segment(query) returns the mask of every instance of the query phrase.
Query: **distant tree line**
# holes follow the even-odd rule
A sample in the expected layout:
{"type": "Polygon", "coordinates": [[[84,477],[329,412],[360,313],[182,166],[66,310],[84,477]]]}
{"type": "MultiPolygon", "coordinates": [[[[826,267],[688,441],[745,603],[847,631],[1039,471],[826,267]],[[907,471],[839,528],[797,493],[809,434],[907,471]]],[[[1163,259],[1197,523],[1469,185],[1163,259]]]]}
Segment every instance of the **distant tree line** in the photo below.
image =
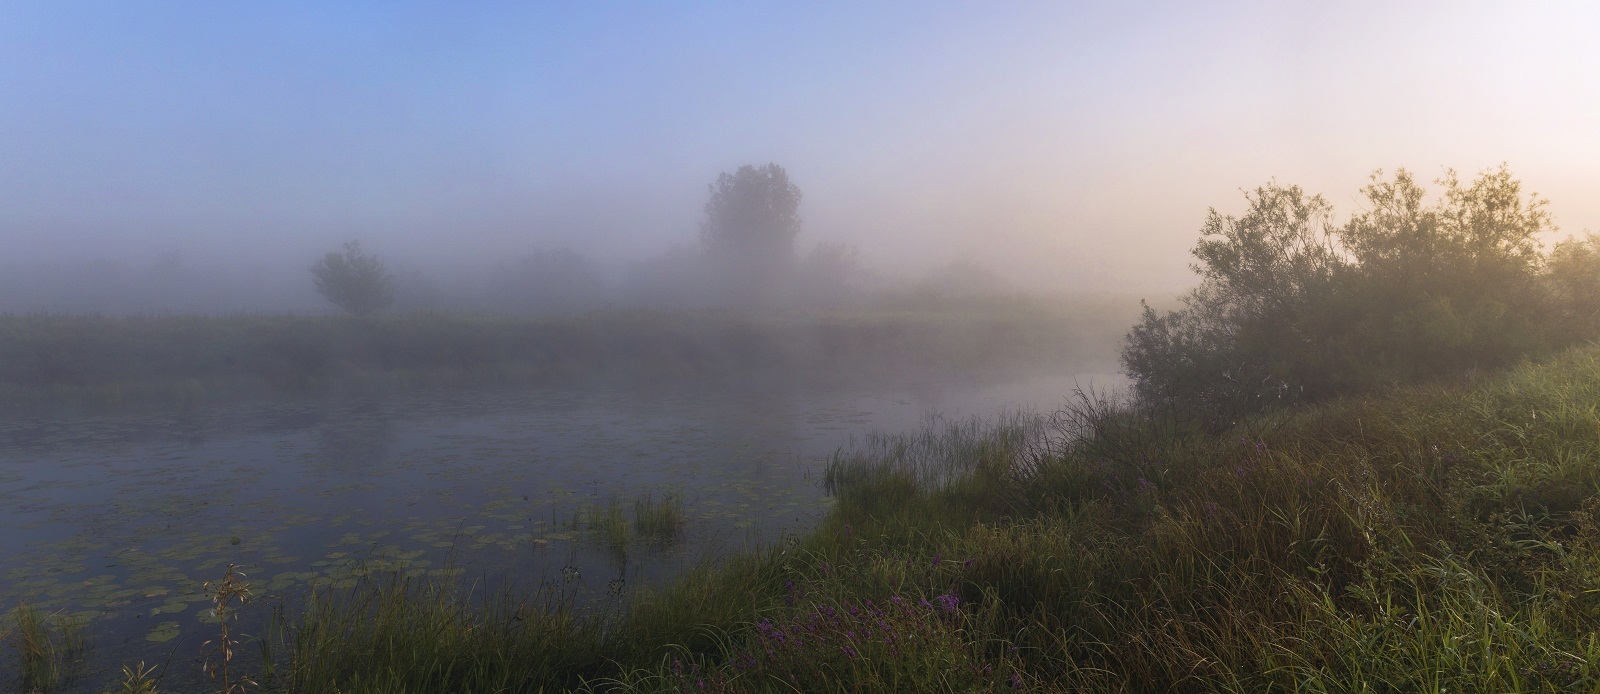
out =
{"type": "Polygon", "coordinates": [[[346,244],[342,251],[329,253],[310,268],[318,292],[334,305],[356,316],[382,311],[399,302],[401,308],[474,309],[510,313],[554,313],[580,311],[610,304],[614,300],[651,307],[763,310],[778,308],[835,306],[861,292],[864,274],[851,247],[842,244],[818,243],[803,259],[796,253],[796,239],[804,227],[798,209],[803,196],[781,165],[770,164],[742,167],[719,176],[709,187],[698,242],[694,247],[676,249],[633,269],[620,296],[609,290],[599,270],[588,259],[568,249],[541,250],[487,272],[480,286],[467,291],[471,299],[449,299],[443,290],[418,273],[404,273],[398,283],[377,256],[364,252],[356,241],[346,244]]]}
{"type": "Polygon", "coordinates": [[[1210,211],[1193,252],[1201,282],[1174,311],[1158,312],[1146,306],[1141,319],[1126,337],[1121,358],[1140,400],[1225,414],[1362,391],[1383,384],[1426,380],[1506,365],[1536,354],[1600,336],[1600,237],[1567,240],[1542,253],[1539,236],[1556,231],[1542,198],[1523,193],[1521,184],[1504,165],[1464,182],[1451,170],[1436,182],[1443,190],[1435,199],[1403,168],[1387,178],[1380,170],[1362,191],[1367,205],[1340,225],[1325,198],[1273,182],[1246,194],[1247,210],[1237,218],[1210,211]]]}

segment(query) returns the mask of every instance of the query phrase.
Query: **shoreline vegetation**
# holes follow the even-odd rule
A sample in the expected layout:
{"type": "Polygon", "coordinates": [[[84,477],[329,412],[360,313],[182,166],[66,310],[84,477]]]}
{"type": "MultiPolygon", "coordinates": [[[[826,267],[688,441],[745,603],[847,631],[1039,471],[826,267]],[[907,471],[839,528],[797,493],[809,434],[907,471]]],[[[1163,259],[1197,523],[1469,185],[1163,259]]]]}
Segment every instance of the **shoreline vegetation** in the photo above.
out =
{"type": "Polygon", "coordinates": [[[261,691],[330,692],[471,691],[1263,691],[1567,691],[1600,687],[1600,496],[1600,347],[1589,346],[1451,384],[1420,385],[1242,418],[1220,435],[1189,420],[1086,396],[1058,414],[958,423],[912,435],[875,437],[830,459],[823,482],[839,503],[813,532],[693,570],[661,590],[641,590],[602,607],[576,607],[560,578],[533,587],[486,589],[459,583],[372,578],[353,588],[319,592],[251,632],[233,648],[265,655],[249,674],[261,691]]]}
{"type": "Polygon", "coordinates": [[[1112,297],[1051,300],[1017,297],[934,303],[906,301],[831,312],[792,312],[767,316],[715,311],[605,311],[543,317],[483,316],[427,313],[367,316],[252,315],[115,317],[92,315],[0,314],[0,408],[70,405],[105,406],[197,403],[242,397],[380,393],[418,389],[494,385],[539,386],[609,379],[640,383],[737,378],[764,373],[793,373],[822,378],[848,379],[920,372],[958,373],[1054,364],[1100,364],[1111,372],[1118,336],[1138,313],[1135,300],[1112,297]]]}

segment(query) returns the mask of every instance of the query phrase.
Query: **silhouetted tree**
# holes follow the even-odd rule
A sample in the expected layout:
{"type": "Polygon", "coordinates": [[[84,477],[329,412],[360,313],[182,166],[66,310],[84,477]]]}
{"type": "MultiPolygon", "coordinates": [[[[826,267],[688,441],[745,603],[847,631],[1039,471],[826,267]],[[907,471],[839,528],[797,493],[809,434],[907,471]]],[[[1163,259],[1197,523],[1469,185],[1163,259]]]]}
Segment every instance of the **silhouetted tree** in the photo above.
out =
{"type": "Polygon", "coordinates": [[[328,300],[351,314],[361,316],[383,310],[392,305],[394,296],[392,279],[379,258],[362,252],[358,240],[344,244],[342,252],[330,252],[310,268],[317,290],[328,300]]]}
{"type": "Polygon", "coordinates": [[[759,302],[768,298],[772,286],[791,274],[795,263],[794,240],[803,225],[797,211],[802,195],[781,166],[770,163],[762,167],[742,166],[734,174],[722,173],[709,188],[710,198],[705,207],[706,219],[702,227],[701,239],[709,259],[728,285],[722,288],[728,297],[739,303],[759,302]]]}

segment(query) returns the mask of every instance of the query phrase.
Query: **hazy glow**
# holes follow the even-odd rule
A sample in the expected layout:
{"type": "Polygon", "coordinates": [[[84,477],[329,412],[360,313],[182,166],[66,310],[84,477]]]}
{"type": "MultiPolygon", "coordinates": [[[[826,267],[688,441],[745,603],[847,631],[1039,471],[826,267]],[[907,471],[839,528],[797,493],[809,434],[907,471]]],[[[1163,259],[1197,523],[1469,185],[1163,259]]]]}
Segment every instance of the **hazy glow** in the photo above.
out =
{"type": "Polygon", "coordinates": [[[566,10],[520,3],[39,3],[6,3],[0,45],[0,265],[85,257],[149,259],[176,248],[199,258],[245,257],[300,273],[318,253],[356,235],[370,248],[415,264],[458,264],[560,244],[618,264],[692,242],[709,181],[743,163],[781,162],[804,191],[805,243],[828,239],[856,244],[870,264],[917,270],[964,256],[982,258],[1028,287],[1168,291],[1188,283],[1186,252],[1207,208],[1238,209],[1238,191],[1276,177],[1323,193],[1346,213],[1371,169],[1404,166],[1430,175],[1448,165],[1469,173],[1503,161],[1543,195],[1564,230],[1600,229],[1600,43],[1600,5],[1568,3],[1117,3],[1116,8],[922,3],[700,7],[575,3],[566,10]]]}

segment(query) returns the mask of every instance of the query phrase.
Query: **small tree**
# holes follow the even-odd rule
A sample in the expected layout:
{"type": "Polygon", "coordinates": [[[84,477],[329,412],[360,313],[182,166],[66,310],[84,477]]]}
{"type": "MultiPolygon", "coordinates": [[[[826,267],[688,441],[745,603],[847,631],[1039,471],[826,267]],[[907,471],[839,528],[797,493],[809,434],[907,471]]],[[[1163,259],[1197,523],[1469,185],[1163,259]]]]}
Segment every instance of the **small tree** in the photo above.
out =
{"type": "Polygon", "coordinates": [[[330,252],[310,268],[317,290],[331,302],[353,315],[361,316],[384,310],[393,304],[393,282],[380,259],[362,252],[358,240],[344,244],[342,252],[330,252]]]}
{"type": "Polygon", "coordinates": [[[803,224],[798,214],[801,192],[789,179],[781,166],[770,163],[762,167],[742,166],[734,174],[722,173],[709,188],[710,197],[705,207],[706,219],[702,227],[702,243],[709,259],[728,285],[722,288],[725,293],[743,303],[763,301],[776,282],[792,273],[795,264],[794,241],[803,224]]]}

